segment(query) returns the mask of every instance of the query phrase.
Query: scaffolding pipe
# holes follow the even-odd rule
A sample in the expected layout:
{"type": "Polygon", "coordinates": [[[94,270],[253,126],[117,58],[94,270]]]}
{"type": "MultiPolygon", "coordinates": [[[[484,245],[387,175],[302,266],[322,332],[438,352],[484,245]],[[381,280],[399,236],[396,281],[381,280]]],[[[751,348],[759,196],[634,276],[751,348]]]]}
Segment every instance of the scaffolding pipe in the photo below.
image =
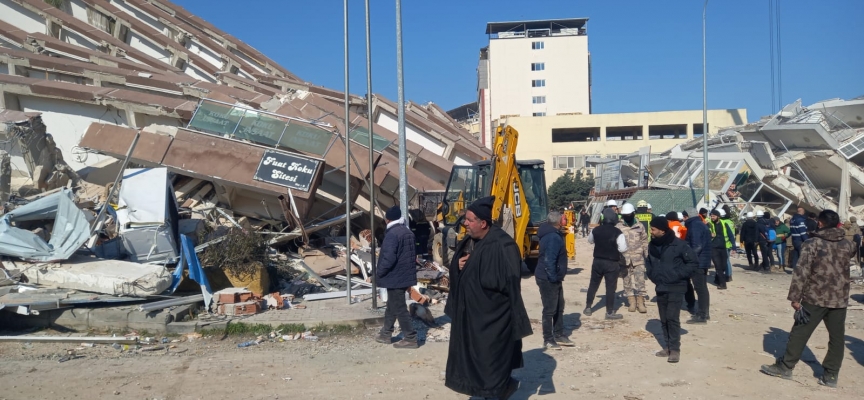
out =
{"type": "Polygon", "coordinates": [[[374,148],[372,97],[372,69],[371,46],[370,2],[370,0],[365,0],[366,69],[367,91],[366,98],[369,139],[369,183],[368,188],[369,192],[370,212],[370,229],[373,233],[370,243],[371,251],[371,281],[373,294],[372,301],[372,308],[377,310],[377,287],[375,245],[375,212],[376,206],[374,180],[375,157],[374,148]]]}
{"type": "Polygon", "coordinates": [[[408,218],[407,177],[406,131],[405,124],[405,102],[404,89],[403,56],[402,23],[401,0],[396,0],[396,30],[397,52],[397,78],[398,100],[398,139],[399,161],[399,198],[400,206],[403,218],[408,218]]]}
{"type": "MultiPolygon", "coordinates": [[[[351,215],[351,187],[350,164],[351,160],[350,153],[350,137],[349,92],[349,63],[348,0],[343,0],[344,36],[344,108],[345,115],[344,119],[345,163],[345,189],[346,215],[351,215]]],[[[345,228],[346,232],[346,253],[350,255],[351,251],[351,218],[346,218],[345,228]]],[[[351,275],[351,263],[350,256],[346,257],[346,275],[350,281],[351,275]]],[[[349,306],[352,302],[350,285],[347,286],[346,292],[346,296],[349,306]]]]}

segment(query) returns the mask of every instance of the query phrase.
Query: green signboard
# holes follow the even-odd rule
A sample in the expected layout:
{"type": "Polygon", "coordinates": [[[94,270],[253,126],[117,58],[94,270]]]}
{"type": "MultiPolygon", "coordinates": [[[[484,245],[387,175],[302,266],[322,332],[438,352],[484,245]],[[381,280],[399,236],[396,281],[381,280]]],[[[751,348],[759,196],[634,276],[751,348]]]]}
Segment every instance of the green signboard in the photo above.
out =
{"type": "Polygon", "coordinates": [[[291,122],[288,125],[282,138],[279,142],[279,146],[318,155],[324,155],[334,135],[333,133],[325,130],[301,123],[291,122]]]}
{"type": "Polygon", "coordinates": [[[220,135],[229,135],[233,132],[243,113],[242,111],[236,110],[231,106],[214,103],[202,102],[198,108],[188,126],[197,130],[220,135]]]}
{"type": "MultiPolygon", "coordinates": [[[[350,135],[350,139],[355,141],[359,143],[368,148],[369,139],[368,130],[361,127],[357,127],[352,130],[350,135]]],[[[390,141],[385,138],[373,133],[373,150],[380,152],[389,147],[390,141]]]]}

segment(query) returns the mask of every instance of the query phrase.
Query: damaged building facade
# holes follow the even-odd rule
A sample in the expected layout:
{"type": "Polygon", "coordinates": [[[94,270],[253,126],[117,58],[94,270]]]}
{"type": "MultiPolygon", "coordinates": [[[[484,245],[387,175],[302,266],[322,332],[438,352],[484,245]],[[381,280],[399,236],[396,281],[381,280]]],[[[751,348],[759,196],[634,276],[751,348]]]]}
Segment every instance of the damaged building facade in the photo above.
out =
{"type": "MultiPolygon", "coordinates": [[[[280,210],[273,197],[286,193],[283,186],[251,181],[255,171],[240,169],[233,175],[248,174],[244,179],[228,177],[232,167],[218,167],[213,155],[248,161],[249,154],[261,155],[268,150],[319,161],[321,172],[307,200],[298,194],[311,216],[327,218],[316,213],[344,202],[344,133],[349,132],[353,160],[350,174],[356,178],[351,194],[361,210],[369,212],[369,186],[361,183],[369,174],[367,118],[370,110],[374,125],[375,189],[380,197],[378,207],[395,205],[398,189],[397,104],[377,94],[368,108],[364,97],[351,96],[351,126],[346,128],[341,118],[343,93],[306,82],[248,45],[176,5],[162,1],[130,0],[65,0],[59,8],[39,0],[0,0],[0,109],[25,113],[2,119],[8,124],[31,125],[40,143],[49,142],[48,148],[61,163],[33,164],[40,154],[6,131],[5,151],[9,154],[12,187],[31,185],[43,190],[66,184],[48,175],[70,176],[77,170],[83,179],[106,185],[105,177],[116,175],[116,167],[129,145],[129,132],[142,130],[142,147],[134,152],[131,162],[141,166],[166,165],[172,172],[212,182],[219,201],[240,204],[241,215],[278,218],[280,210]],[[186,168],[174,165],[163,156],[195,141],[209,146],[187,150],[180,156],[184,162],[203,157],[210,164],[186,168]],[[262,194],[268,196],[266,208],[259,205],[262,194]],[[253,202],[257,206],[243,207],[244,202],[253,202]]],[[[410,102],[406,106],[409,197],[416,199],[416,193],[442,190],[453,165],[466,165],[489,157],[491,153],[434,103],[422,105],[410,102]]]]}
{"type": "Polygon", "coordinates": [[[653,212],[658,215],[673,211],[703,207],[711,208],[723,205],[733,206],[739,216],[750,211],[766,210],[773,215],[793,214],[798,206],[810,212],[818,212],[825,209],[837,210],[844,222],[854,215],[860,222],[864,216],[864,103],[864,96],[849,100],[833,99],[804,106],[800,100],[786,106],[778,113],[753,123],[724,128],[708,138],[708,160],[710,199],[706,202],[704,196],[704,172],[703,143],[701,138],[693,139],[649,159],[633,154],[620,161],[601,163],[595,186],[595,201],[611,199],[634,202],[645,199],[654,206],[653,212]],[[648,181],[640,181],[640,165],[647,174],[648,181]],[[621,172],[604,175],[603,170],[621,172]]]}

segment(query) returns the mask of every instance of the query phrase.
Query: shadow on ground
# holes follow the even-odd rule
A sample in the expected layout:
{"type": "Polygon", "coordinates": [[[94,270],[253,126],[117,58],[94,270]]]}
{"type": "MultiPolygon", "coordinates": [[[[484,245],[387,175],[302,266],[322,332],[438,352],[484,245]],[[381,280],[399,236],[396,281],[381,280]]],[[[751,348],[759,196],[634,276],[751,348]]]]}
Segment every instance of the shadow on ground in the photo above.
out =
{"type": "MultiPolygon", "coordinates": [[[[767,353],[771,354],[777,359],[781,358],[785,352],[786,346],[789,336],[789,332],[779,328],[771,327],[770,330],[763,335],[763,350],[767,353]]],[[[811,368],[814,377],[821,377],[823,372],[821,365],[817,360],[816,357],[810,349],[808,344],[802,353],[800,361],[811,368]]]]}
{"type": "MultiPolygon", "coordinates": [[[[666,343],[663,336],[663,332],[661,323],[659,319],[651,319],[646,323],[645,330],[654,335],[655,339],[662,348],[666,348],[666,343]]],[[[680,330],[680,334],[682,337],[690,332],[682,327],[680,330]]]]}
{"type": "Polygon", "coordinates": [[[509,399],[516,400],[525,400],[530,398],[535,395],[544,395],[556,393],[556,388],[553,380],[553,376],[557,366],[557,361],[552,356],[541,349],[534,349],[523,353],[524,363],[524,368],[518,370],[514,373],[514,377],[520,381],[520,385],[519,390],[509,399]]]}

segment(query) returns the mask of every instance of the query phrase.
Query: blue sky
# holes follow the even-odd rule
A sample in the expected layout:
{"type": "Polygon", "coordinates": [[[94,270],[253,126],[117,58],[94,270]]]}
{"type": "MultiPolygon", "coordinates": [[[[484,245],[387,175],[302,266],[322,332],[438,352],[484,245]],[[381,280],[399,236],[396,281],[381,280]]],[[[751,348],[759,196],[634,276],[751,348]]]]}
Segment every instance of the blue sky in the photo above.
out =
{"type": "MultiPolygon", "coordinates": [[[[702,45],[701,28],[702,0],[561,0],[510,0],[428,1],[404,0],[402,6],[406,98],[421,103],[433,101],[448,109],[476,100],[476,68],[479,49],[489,41],[484,32],[486,22],[581,17],[589,17],[588,30],[593,75],[593,113],[702,109],[702,45]]],[[[307,81],[341,90],[343,86],[343,1],[246,0],[243,8],[209,0],[174,0],[183,7],[246,42],[307,81]]],[[[784,105],[801,97],[806,105],[833,97],[848,98],[864,95],[864,0],[781,0],[782,89],[784,105]]],[[[768,14],[768,0],[712,0],[708,6],[708,108],[746,108],[751,122],[772,112],[768,14]]],[[[395,48],[395,0],[372,0],[373,91],[392,99],[397,99],[395,48]]],[[[364,1],[351,0],[349,17],[351,93],[366,94],[364,1]]]]}

